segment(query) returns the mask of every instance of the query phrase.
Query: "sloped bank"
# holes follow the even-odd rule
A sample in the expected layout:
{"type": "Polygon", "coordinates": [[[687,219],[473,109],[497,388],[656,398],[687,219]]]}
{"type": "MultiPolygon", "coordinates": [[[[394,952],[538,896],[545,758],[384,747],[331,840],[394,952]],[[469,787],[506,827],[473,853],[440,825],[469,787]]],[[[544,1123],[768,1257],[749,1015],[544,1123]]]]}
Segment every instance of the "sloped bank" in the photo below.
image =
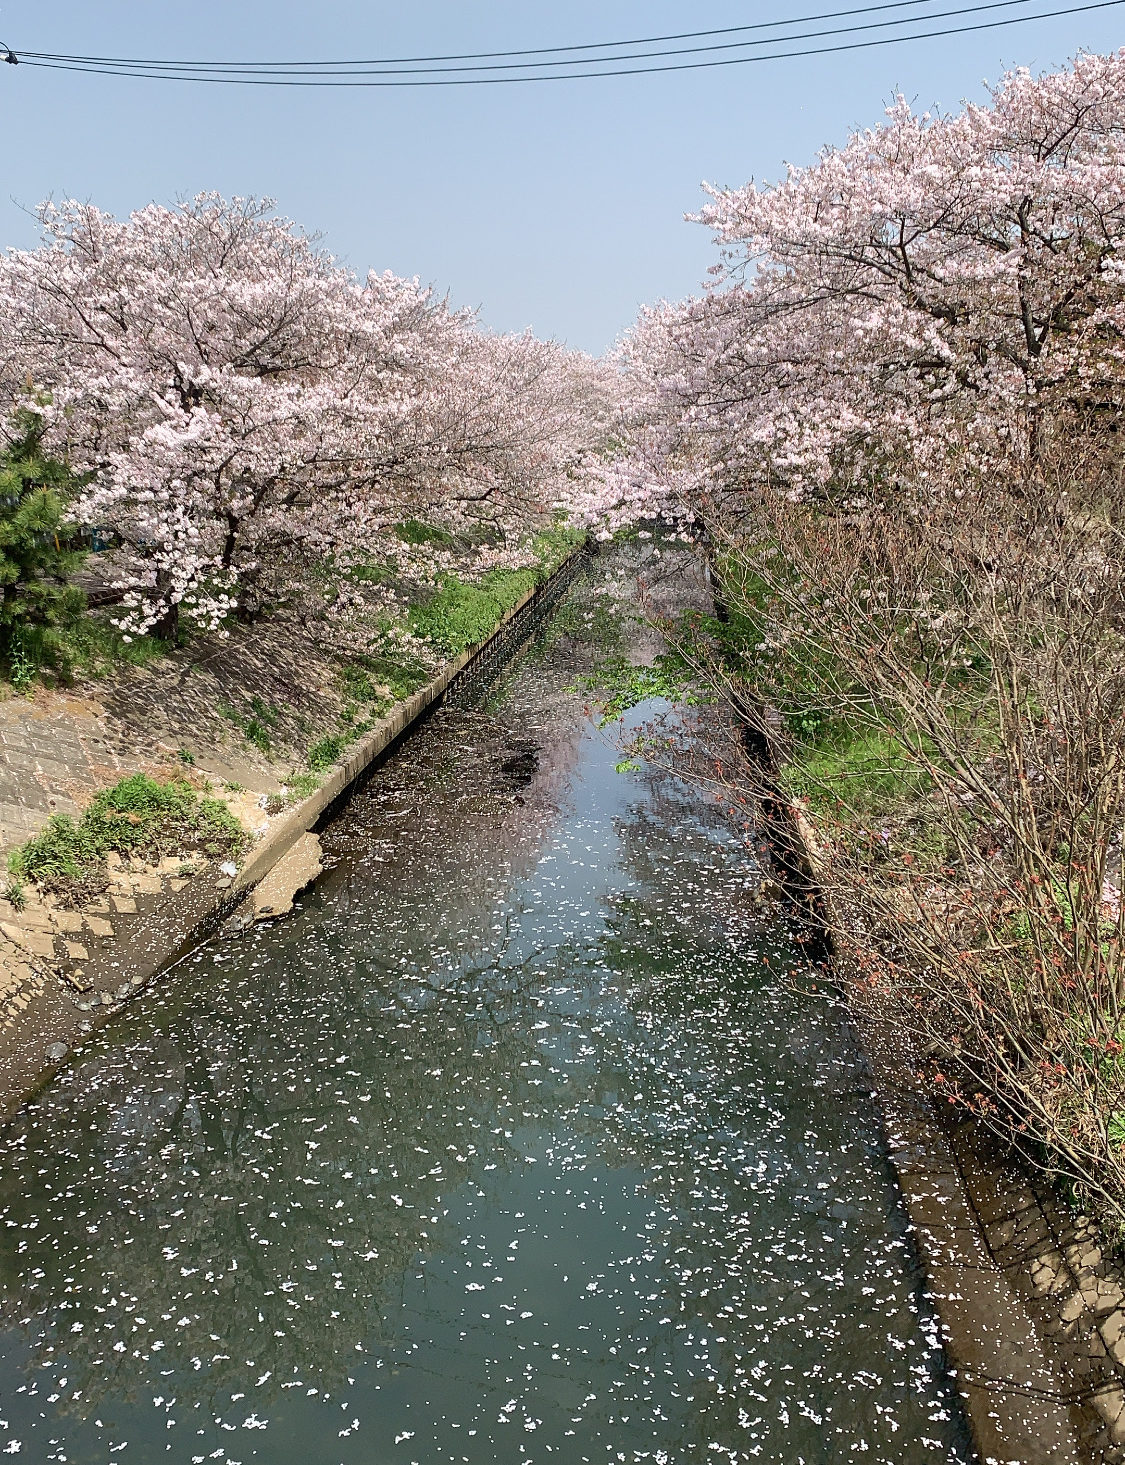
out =
{"type": "Polygon", "coordinates": [[[117,878],[125,893],[92,920],[101,924],[105,936],[92,959],[82,959],[80,984],[73,981],[74,962],[52,960],[53,945],[66,930],[66,912],[45,911],[42,932],[26,922],[21,932],[21,984],[9,997],[9,1010],[0,1029],[0,1118],[12,1113],[96,1026],[156,976],[170,969],[237,911],[243,920],[272,914],[320,869],[314,830],[327,813],[448,694],[472,696],[511,658],[580,572],[590,552],[585,546],[571,553],[548,578],[511,606],[489,638],[469,648],[371,728],[326,775],[313,793],[274,819],[234,873],[210,866],[187,880],[167,870],[140,876],[123,873],[117,878]],[[254,893],[270,875],[279,891],[255,907],[254,893]]]}
{"type": "MultiPolygon", "coordinates": [[[[1125,1460],[1125,1268],[1106,1254],[1095,1222],[1063,1205],[1043,1179],[1003,1150],[975,1119],[939,1115],[915,1083],[908,1040],[885,1026],[876,1027],[856,1012],[855,1021],[880,1101],[887,1145],[977,1449],[984,1465],[1121,1465],[1125,1460]]],[[[847,918],[821,884],[824,856],[817,832],[804,809],[779,792],[765,801],[765,818],[779,871],[846,991],[849,947],[847,918]]],[[[746,752],[761,768],[764,750],[747,736],[746,752]]]]}

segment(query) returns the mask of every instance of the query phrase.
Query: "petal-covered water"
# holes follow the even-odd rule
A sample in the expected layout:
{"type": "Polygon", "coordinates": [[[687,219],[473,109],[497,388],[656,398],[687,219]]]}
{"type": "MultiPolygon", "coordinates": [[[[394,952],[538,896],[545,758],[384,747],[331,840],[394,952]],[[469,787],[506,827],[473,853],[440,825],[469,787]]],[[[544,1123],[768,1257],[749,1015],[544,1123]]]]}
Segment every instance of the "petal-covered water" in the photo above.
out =
{"type": "Polygon", "coordinates": [[[526,664],[492,713],[441,712],[353,801],[323,839],[335,863],[289,919],[211,945],[102,1031],[4,1133],[0,1150],[0,1450],[39,1462],[268,1462],[272,1465],[710,1461],[893,1465],[970,1460],[861,1067],[829,996],[814,991],[779,918],[760,914],[746,848],[697,792],[667,779],[614,772],[620,753],[588,723],[551,654],[526,664]]]}

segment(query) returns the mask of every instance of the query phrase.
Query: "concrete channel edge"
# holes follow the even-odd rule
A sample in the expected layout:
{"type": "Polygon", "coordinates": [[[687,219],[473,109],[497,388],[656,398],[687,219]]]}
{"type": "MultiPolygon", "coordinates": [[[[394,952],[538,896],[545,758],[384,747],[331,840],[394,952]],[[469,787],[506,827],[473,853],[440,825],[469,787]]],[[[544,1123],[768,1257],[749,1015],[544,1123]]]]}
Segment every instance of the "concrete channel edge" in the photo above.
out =
{"type": "Polygon", "coordinates": [[[280,817],[252,849],[232,878],[210,866],[177,890],[167,891],[146,915],[143,929],[126,944],[111,947],[86,965],[82,993],[71,991],[62,979],[40,980],[17,1025],[0,1035],[0,1121],[10,1116],[50,1078],[94,1028],[158,976],[172,970],[220,927],[302,840],[313,838],[311,831],[341,797],[434,706],[443,700],[455,682],[473,667],[488,663],[493,653],[506,647],[514,622],[531,618],[540,603],[552,604],[556,592],[568,585],[590,549],[582,545],[563,560],[545,581],[532,589],[505,613],[491,635],[444,666],[428,684],[399,704],[352,748],[311,795],[280,817]]]}
{"type": "MultiPolygon", "coordinates": [[[[864,1049],[879,1091],[888,1147],[981,1465],[1125,1465],[1125,1289],[1099,1245],[1096,1227],[1082,1218],[1068,1229],[976,1135],[941,1126],[919,1091],[903,1081],[909,1056],[868,1040],[864,1049]]],[[[0,1118],[8,1116],[50,1076],[91,1031],[138,991],[197,949],[311,831],[338,800],[443,697],[466,669],[486,658],[512,625],[564,577],[569,578],[585,550],[578,550],[506,613],[489,639],[465,652],[361,739],[314,793],[276,821],[231,879],[210,868],[162,899],[147,917],[142,937],[90,964],[90,998],[81,1001],[60,982],[45,983],[0,1051],[0,1118]]],[[[802,808],[778,798],[775,808],[787,824],[792,850],[815,885],[820,859],[817,835],[802,808]]],[[[830,909],[823,909],[828,936],[838,951],[846,950],[846,927],[830,909]]]]}

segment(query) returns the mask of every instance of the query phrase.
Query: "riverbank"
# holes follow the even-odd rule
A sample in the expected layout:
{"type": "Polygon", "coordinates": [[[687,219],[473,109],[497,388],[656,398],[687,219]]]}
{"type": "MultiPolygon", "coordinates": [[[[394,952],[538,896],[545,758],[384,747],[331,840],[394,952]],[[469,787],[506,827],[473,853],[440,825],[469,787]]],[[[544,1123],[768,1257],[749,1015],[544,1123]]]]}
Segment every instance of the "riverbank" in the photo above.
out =
{"type": "MultiPolygon", "coordinates": [[[[1013,1186],[995,1157],[983,1157],[965,1132],[951,1138],[901,1080],[909,1057],[884,1043],[868,1042],[868,1051],[880,1055],[875,1070],[889,1150],[980,1457],[1029,1465],[1118,1462],[1123,1399],[1119,1378],[1104,1369],[1116,1357],[1106,1341],[1114,1329],[1113,1273],[1090,1231],[1045,1208],[1033,1192],[1013,1186]]],[[[545,599],[565,586],[564,575],[524,606],[478,651],[468,654],[364,737],[312,796],[274,816],[234,878],[212,870],[140,902],[135,911],[112,909],[118,929],[86,971],[93,979],[87,994],[45,992],[39,1004],[28,1004],[18,1028],[31,1081],[11,1089],[15,1100],[61,1064],[72,1067],[70,1051],[44,1062],[50,1043],[87,1043],[96,1025],[116,1012],[179,954],[186,954],[257,889],[258,913],[276,914],[291,891],[320,871],[319,842],[307,831],[330,821],[333,860],[349,847],[332,812],[346,793],[453,687],[480,691],[526,634],[525,616],[538,617],[545,599]],[[259,880],[276,881],[290,858],[299,868],[278,896],[259,880]]],[[[525,797],[523,776],[540,758],[517,725],[505,729],[499,777],[518,821],[525,797]]],[[[649,559],[645,594],[657,594],[676,576],[649,559]]],[[[567,624],[594,626],[606,602],[594,599],[567,624]]],[[[410,858],[426,866],[434,836],[430,831],[410,858]]],[[[13,1044],[4,1067],[11,1078],[18,1073],[21,1046],[13,1044]]],[[[644,662],[659,650],[654,644],[629,654],[644,662]]],[[[113,879],[122,890],[134,874],[122,869],[113,879]]],[[[800,834],[813,839],[807,822],[800,834]]]]}
{"type": "MultiPolygon", "coordinates": [[[[626,737],[624,747],[640,757],[650,747],[667,767],[682,767],[733,811],[757,809],[765,841],[798,919],[805,948],[840,992],[865,1052],[873,1098],[882,1118],[887,1148],[980,1460],[1036,1465],[1117,1465],[1125,1455],[1125,1269],[1105,1245],[1094,1220],[1064,1202],[1049,1175],[1003,1148],[965,1108],[935,1103],[933,1089],[923,1090],[913,1027],[873,1008],[868,982],[870,935],[853,940],[855,914],[839,879],[825,878],[825,842],[807,805],[793,802],[778,754],[780,716],[767,710],[741,722],[741,736],[725,737],[719,725],[703,730],[704,754],[665,740],[657,727],[626,737]]],[[[722,634],[740,633],[721,604],[716,623],[663,622],[678,654],[654,669],[669,695],[684,697],[688,676],[709,664],[698,651],[701,626],[722,645],[722,634]]],[[[601,704],[613,716],[630,705],[647,680],[609,662],[595,679],[601,704]]],[[[720,664],[714,682],[729,694],[728,668],[720,664]]]]}
{"type": "Polygon", "coordinates": [[[267,909],[253,909],[252,892],[298,845],[330,807],[439,701],[459,677],[506,654],[571,581],[586,551],[579,549],[515,602],[486,641],[468,648],[383,716],[341,724],[346,707],[335,665],[318,646],[292,634],[238,635],[214,647],[195,645],[191,655],[111,681],[98,699],[54,693],[0,703],[0,809],[5,837],[35,835],[54,813],[78,814],[107,782],[138,771],[159,779],[184,778],[223,801],[245,830],[249,844],[239,862],[112,859],[103,890],[75,899],[26,888],[19,904],[0,899],[0,1116],[11,1112],[102,1020],[249,901],[246,919],[272,914],[320,868],[307,847],[267,909]],[[293,761],[319,735],[340,744],[340,756],[314,777],[293,778],[293,761]],[[222,711],[234,694],[251,707],[268,708],[271,740],[252,739],[222,711]],[[25,804],[11,802],[30,787],[37,791],[25,804]]]}
{"type": "MultiPolygon", "coordinates": [[[[1048,1175],[1000,1144],[974,1116],[951,1109],[943,1115],[920,1085],[910,1035],[875,1017],[861,995],[852,1012],[875,1080],[889,1151],[981,1460],[1018,1461],[1022,1465],[1116,1465],[1125,1460],[1125,1262],[1108,1247],[1095,1220],[1065,1203],[1048,1175]]],[[[820,929],[842,989],[854,997],[862,972],[838,890],[822,880],[827,856],[809,812],[779,791],[770,802],[773,846],[804,918],[820,929]]]]}

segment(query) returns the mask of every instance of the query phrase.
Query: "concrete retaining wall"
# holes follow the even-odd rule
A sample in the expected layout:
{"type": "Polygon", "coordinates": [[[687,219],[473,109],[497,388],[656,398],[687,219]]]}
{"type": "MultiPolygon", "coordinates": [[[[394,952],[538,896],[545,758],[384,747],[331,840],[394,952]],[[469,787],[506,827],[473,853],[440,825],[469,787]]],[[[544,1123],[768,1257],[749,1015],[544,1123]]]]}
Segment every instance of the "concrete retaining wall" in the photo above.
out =
{"type": "Polygon", "coordinates": [[[26,987],[17,999],[13,1018],[0,1033],[0,1118],[10,1113],[67,1058],[71,1049],[99,1022],[159,973],[169,969],[207,938],[299,840],[433,708],[450,694],[469,700],[478,696],[566,591],[587,560],[588,549],[575,551],[545,582],[523,597],[503,618],[493,635],[446,665],[431,682],[400,704],[352,747],[313,794],[274,820],[231,879],[212,867],[188,880],[153,881],[160,894],[150,897],[142,913],[119,916],[107,904],[109,939],[90,961],[83,961],[80,991],[52,972],[52,965],[31,946],[25,946],[26,987]]]}

